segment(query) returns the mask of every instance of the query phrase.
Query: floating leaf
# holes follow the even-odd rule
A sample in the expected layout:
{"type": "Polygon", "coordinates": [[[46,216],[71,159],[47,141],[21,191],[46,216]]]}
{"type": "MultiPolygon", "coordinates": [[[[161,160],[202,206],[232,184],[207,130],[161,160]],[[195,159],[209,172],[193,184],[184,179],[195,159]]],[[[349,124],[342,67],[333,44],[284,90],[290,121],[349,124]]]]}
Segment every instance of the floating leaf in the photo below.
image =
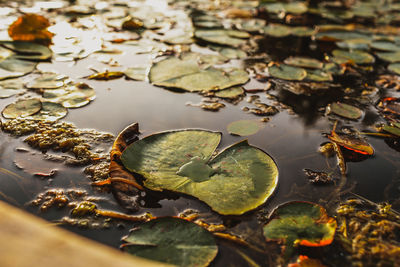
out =
{"type": "Polygon", "coordinates": [[[40,111],[32,116],[26,117],[26,119],[35,120],[56,121],[66,116],[68,112],[66,108],[62,105],[57,103],[47,102],[42,102],[42,107],[40,111]]]}
{"type": "Polygon", "coordinates": [[[285,246],[285,255],[289,257],[292,253],[295,246],[301,245],[302,246],[317,247],[329,245],[333,240],[337,224],[334,218],[329,217],[325,209],[321,206],[317,204],[309,202],[293,201],[279,206],[270,214],[268,223],[263,227],[264,235],[268,241],[282,241],[285,246]]]}
{"type": "Polygon", "coordinates": [[[359,108],[343,103],[337,102],[335,103],[331,103],[327,108],[327,112],[328,114],[333,113],[339,116],[350,119],[358,119],[362,116],[363,112],[359,108]]]}
{"type": "Polygon", "coordinates": [[[400,62],[400,51],[395,51],[397,52],[380,52],[375,54],[381,59],[385,61],[393,63],[400,62]]]}
{"type": "Polygon", "coordinates": [[[52,89],[59,88],[63,86],[64,86],[64,82],[67,78],[66,76],[57,74],[58,73],[45,73],[31,82],[27,84],[27,88],[34,89],[52,89]]]}
{"type": "Polygon", "coordinates": [[[372,42],[368,39],[351,39],[347,40],[344,40],[340,42],[337,42],[336,45],[340,48],[350,50],[369,50],[370,46],[368,45],[372,42]]]}
{"type": "Polygon", "coordinates": [[[279,24],[269,24],[263,29],[264,33],[264,34],[269,35],[275,37],[284,37],[289,35],[292,33],[291,28],[285,25],[279,24]]]}
{"type": "Polygon", "coordinates": [[[348,61],[355,62],[353,63],[360,64],[369,64],[374,63],[375,59],[373,56],[365,52],[361,51],[351,51],[351,52],[343,50],[334,50],[332,53],[334,57],[348,61]]]}
{"type": "Polygon", "coordinates": [[[385,125],[382,127],[382,131],[383,130],[387,132],[397,136],[400,137],[400,129],[399,127],[395,127],[387,125],[385,125]]]}
{"type": "Polygon", "coordinates": [[[309,80],[318,82],[322,82],[333,81],[333,78],[331,74],[327,72],[325,72],[317,69],[315,70],[307,70],[307,74],[306,79],[309,80]]]}
{"type": "Polygon", "coordinates": [[[139,81],[143,81],[146,79],[148,70],[149,68],[146,66],[142,66],[144,67],[137,66],[139,67],[132,67],[128,68],[123,71],[126,76],[130,79],[139,81]]]}
{"type": "Polygon", "coordinates": [[[23,89],[22,91],[24,85],[22,81],[18,79],[14,79],[12,80],[8,80],[0,81],[0,98],[7,98],[19,93],[23,91],[23,89]]]}
{"type": "Polygon", "coordinates": [[[300,81],[304,79],[307,75],[307,71],[302,68],[296,67],[291,66],[283,64],[278,65],[280,66],[273,65],[275,66],[268,67],[268,71],[270,75],[276,78],[277,78],[285,80],[298,80],[300,81]]]}
{"type": "Polygon", "coordinates": [[[245,141],[240,142],[226,149],[212,159],[211,157],[219,143],[221,137],[220,133],[201,130],[181,130],[179,131],[165,132],[152,135],[133,143],[124,150],[121,159],[125,167],[135,173],[141,174],[144,178],[144,184],[147,188],[160,191],[164,189],[183,193],[194,196],[208,204],[215,211],[222,214],[242,214],[257,207],[265,202],[272,194],[277,184],[278,170],[272,158],[262,151],[250,145],[245,141]],[[188,165],[199,170],[212,168],[213,172],[205,177],[178,175],[183,173],[181,168],[188,168],[188,165]],[[199,159],[203,161],[201,165],[199,159]]]}
{"type": "Polygon", "coordinates": [[[52,89],[44,90],[43,97],[46,101],[63,104],[62,105],[67,108],[78,108],[86,105],[90,103],[90,101],[94,100],[96,96],[94,89],[84,83],[77,83],[77,84],[60,89],[52,89]]]}
{"type": "Polygon", "coordinates": [[[354,137],[347,135],[340,135],[338,134],[334,131],[333,130],[329,136],[328,134],[328,138],[333,142],[338,145],[346,148],[355,152],[365,155],[372,155],[374,154],[374,150],[371,145],[362,139],[354,137]]]}
{"type": "Polygon", "coordinates": [[[195,37],[202,40],[216,44],[222,45],[226,45],[234,47],[237,47],[244,44],[247,40],[243,40],[250,37],[250,35],[246,32],[237,31],[233,30],[196,30],[195,33],[195,37]]]}
{"type": "Polygon", "coordinates": [[[133,229],[123,240],[128,243],[122,246],[123,250],[133,255],[182,267],[191,266],[195,267],[208,266],[210,262],[214,259],[217,254],[218,248],[215,240],[212,234],[203,228],[194,223],[181,219],[169,217],[165,217],[152,220],[142,224],[138,227],[133,229]]]}
{"type": "Polygon", "coordinates": [[[10,119],[14,119],[20,117],[26,117],[30,115],[32,115],[40,111],[42,107],[41,101],[38,99],[28,99],[26,100],[18,100],[14,103],[8,105],[3,109],[2,114],[5,118],[10,119]]]}
{"type": "Polygon", "coordinates": [[[51,44],[51,39],[52,41],[53,34],[46,29],[50,26],[49,21],[44,17],[40,15],[34,14],[25,14],[20,16],[17,20],[10,25],[8,29],[8,33],[11,38],[16,41],[20,41],[37,42],[47,45],[51,44]]]}
{"type": "Polygon", "coordinates": [[[248,82],[249,77],[246,71],[239,69],[219,69],[211,67],[203,70],[198,66],[197,62],[190,58],[185,60],[181,60],[173,57],[170,57],[153,65],[150,71],[149,76],[150,82],[156,85],[161,86],[183,89],[192,92],[201,91],[220,90],[248,82]]]}
{"type": "Polygon", "coordinates": [[[243,88],[239,86],[234,86],[236,87],[231,87],[226,89],[215,92],[215,94],[214,95],[221,98],[234,99],[235,99],[244,94],[244,90],[243,88]]]}
{"type": "Polygon", "coordinates": [[[231,123],[227,126],[227,129],[230,134],[241,136],[247,136],[252,135],[256,133],[261,129],[262,129],[264,125],[259,121],[251,120],[238,120],[240,121],[235,121],[231,123]]]}
{"type": "Polygon", "coordinates": [[[7,49],[0,47],[0,80],[19,77],[31,72],[35,69],[37,63],[21,60],[16,58],[14,53],[11,51],[7,49]]]}
{"type": "Polygon", "coordinates": [[[106,72],[101,72],[93,74],[87,77],[88,79],[97,80],[106,80],[104,81],[116,79],[123,77],[125,75],[124,72],[118,71],[104,71],[106,72]]]}
{"type": "Polygon", "coordinates": [[[400,51],[400,46],[394,43],[387,41],[375,41],[370,44],[371,48],[373,48],[377,50],[386,51],[400,51]]]}
{"type": "Polygon", "coordinates": [[[389,64],[387,68],[388,68],[388,70],[393,72],[399,75],[400,75],[400,63],[391,63],[393,64],[389,64]]]}
{"type": "Polygon", "coordinates": [[[286,58],[284,61],[285,64],[297,67],[302,67],[306,68],[319,69],[323,67],[323,63],[318,60],[312,58],[298,57],[288,57],[290,58],[286,58]]]}
{"type": "Polygon", "coordinates": [[[0,41],[0,45],[5,48],[15,53],[14,57],[18,59],[27,60],[38,61],[42,61],[50,59],[52,55],[52,51],[47,47],[46,46],[30,42],[18,41],[0,41]]]}

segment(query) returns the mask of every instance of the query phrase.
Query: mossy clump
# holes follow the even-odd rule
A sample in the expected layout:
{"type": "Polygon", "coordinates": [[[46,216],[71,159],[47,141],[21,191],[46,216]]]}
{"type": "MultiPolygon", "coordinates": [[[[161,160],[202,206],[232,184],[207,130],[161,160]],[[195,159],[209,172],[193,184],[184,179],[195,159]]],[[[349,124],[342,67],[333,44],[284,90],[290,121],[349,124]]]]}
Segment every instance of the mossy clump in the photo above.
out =
{"type": "Polygon", "coordinates": [[[386,203],[378,204],[368,201],[357,199],[349,199],[341,204],[337,210],[337,218],[339,225],[337,232],[339,233],[339,238],[344,248],[351,256],[353,266],[396,266],[400,261],[400,214],[390,208],[392,206],[386,203]]]}

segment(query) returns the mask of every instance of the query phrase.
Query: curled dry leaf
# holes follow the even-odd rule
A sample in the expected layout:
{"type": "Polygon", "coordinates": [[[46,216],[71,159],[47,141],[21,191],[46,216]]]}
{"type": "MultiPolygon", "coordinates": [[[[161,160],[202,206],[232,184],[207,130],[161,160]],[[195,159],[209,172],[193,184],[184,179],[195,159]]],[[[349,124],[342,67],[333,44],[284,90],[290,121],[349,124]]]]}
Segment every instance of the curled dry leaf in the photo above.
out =
{"type": "Polygon", "coordinates": [[[130,144],[137,139],[137,135],[139,134],[139,128],[138,123],[133,123],[127,127],[119,134],[114,142],[111,150],[110,155],[111,160],[109,170],[109,181],[112,186],[112,190],[115,197],[123,206],[130,210],[139,210],[138,200],[138,196],[139,190],[143,190],[143,187],[138,183],[133,175],[125,169],[120,160],[123,150],[130,144]]]}
{"type": "Polygon", "coordinates": [[[53,33],[49,32],[47,29],[50,25],[49,21],[44,17],[40,15],[32,14],[25,14],[20,16],[16,21],[9,26],[8,31],[9,36],[15,41],[22,41],[37,42],[46,45],[50,45],[52,42],[53,33]]]}

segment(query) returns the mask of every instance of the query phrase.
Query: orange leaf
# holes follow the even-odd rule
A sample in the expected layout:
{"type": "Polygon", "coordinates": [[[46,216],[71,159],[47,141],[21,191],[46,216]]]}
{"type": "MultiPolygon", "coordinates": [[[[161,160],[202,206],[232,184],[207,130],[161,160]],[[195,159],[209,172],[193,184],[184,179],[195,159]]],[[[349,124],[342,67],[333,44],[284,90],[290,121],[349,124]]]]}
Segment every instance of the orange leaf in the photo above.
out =
{"type": "Polygon", "coordinates": [[[40,15],[32,14],[25,14],[21,16],[14,22],[9,26],[8,31],[9,36],[15,41],[24,41],[35,42],[43,44],[49,46],[52,42],[53,33],[49,32],[47,29],[50,25],[49,21],[44,17],[40,15]]]}

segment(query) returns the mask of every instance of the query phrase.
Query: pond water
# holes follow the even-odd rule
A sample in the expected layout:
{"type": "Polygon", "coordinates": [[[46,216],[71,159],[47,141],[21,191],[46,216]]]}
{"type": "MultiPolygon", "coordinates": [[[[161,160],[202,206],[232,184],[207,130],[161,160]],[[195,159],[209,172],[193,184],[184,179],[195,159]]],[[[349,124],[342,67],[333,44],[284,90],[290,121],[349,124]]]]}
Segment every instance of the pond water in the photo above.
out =
{"type": "MultiPolygon", "coordinates": [[[[252,74],[249,82],[243,86],[249,91],[238,104],[222,100],[226,106],[218,111],[206,111],[194,105],[202,101],[203,96],[195,93],[186,93],[155,86],[147,81],[135,81],[122,78],[114,80],[98,81],[84,78],[94,73],[89,68],[100,70],[120,70],[127,66],[146,64],[154,59],[154,54],[135,54],[132,47],[114,45],[123,54],[94,54],[75,62],[40,62],[37,69],[66,75],[77,82],[85,82],[96,91],[96,99],[84,107],[69,110],[68,115],[61,120],[74,123],[79,129],[94,129],[116,135],[128,125],[138,122],[141,134],[139,138],[162,131],[187,128],[205,129],[222,132],[222,139],[219,150],[245,139],[252,145],[265,151],[276,161],[279,171],[278,186],[273,196],[261,207],[242,216],[221,216],[214,212],[205,204],[191,197],[175,194],[160,199],[147,197],[138,213],[149,212],[155,216],[172,216],[189,209],[197,210],[208,222],[223,223],[234,233],[259,243],[262,238],[262,220],[278,205],[291,200],[309,201],[322,204],[332,215],[339,200],[356,194],[374,202],[389,202],[394,209],[400,210],[400,158],[398,141],[367,135],[368,142],[375,150],[374,155],[362,160],[347,161],[346,178],[341,177],[336,157],[327,158],[318,151],[320,145],[330,140],[325,136],[331,132],[335,120],[340,120],[340,126],[352,127],[361,132],[371,132],[375,124],[384,120],[375,105],[383,96],[399,97],[398,90],[381,90],[367,105],[360,100],[357,105],[363,107],[362,119],[352,120],[324,114],[324,107],[336,101],[355,103],[359,94],[347,94],[343,88],[350,87],[354,90],[361,90],[363,83],[373,84],[385,63],[378,61],[375,71],[369,73],[358,71],[365,77],[335,76],[336,88],[331,88],[325,93],[308,95],[295,94],[283,88],[287,81],[265,77],[261,79],[252,74]],[[270,118],[256,134],[245,137],[230,135],[226,127],[230,122],[241,120],[253,120],[262,118],[242,110],[246,107],[252,107],[248,100],[248,96],[258,96],[262,103],[278,106],[280,112],[270,118]],[[331,173],[335,183],[326,185],[316,185],[309,182],[304,172],[304,168],[331,173]],[[119,62],[121,67],[112,67],[97,60],[99,55],[106,55],[119,62]],[[272,90],[252,92],[252,89],[263,89],[267,83],[273,83],[272,90]],[[256,234],[248,234],[251,228],[256,234]],[[343,191],[343,195],[338,194],[338,190],[343,191]]],[[[40,193],[50,189],[68,189],[86,190],[89,196],[98,198],[97,204],[101,209],[128,212],[119,206],[110,192],[91,186],[91,182],[83,172],[84,167],[69,167],[64,164],[44,160],[41,152],[32,148],[24,142],[24,136],[17,138],[0,131],[0,199],[17,206],[76,233],[116,248],[121,245],[121,237],[127,234],[135,223],[113,220],[107,230],[94,227],[85,228],[61,223],[61,218],[69,215],[70,209],[53,207],[41,213],[37,206],[29,204],[40,193]],[[50,178],[43,178],[31,174],[57,169],[57,174],[50,178]]],[[[226,65],[244,68],[254,66],[253,62],[264,63],[282,61],[290,56],[309,56],[322,60],[330,50],[316,50],[312,48],[317,44],[304,37],[290,37],[278,38],[263,35],[258,42],[260,51],[268,55],[259,59],[232,60],[226,65]]],[[[249,266],[249,262],[236,252],[241,250],[262,266],[271,266],[273,256],[268,256],[225,240],[219,240],[220,252],[211,266],[249,266]]],[[[215,53],[205,48],[201,42],[187,46],[193,51],[204,51],[215,53]]],[[[0,99],[0,110],[15,101],[18,97],[0,99]]],[[[20,79],[30,81],[34,73],[20,79]]],[[[17,16],[13,11],[2,19],[17,16]]],[[[344,257],[336,254],[338,262],[344,261],[344,257]]],[[[277,246],[270,246],[271,251],[277,252],[277,246]]],[[[98,220],[98,227],[108,221],[98,220]]],[[[43,8],[42,13],[55,14],[43,8]]],[[[336,266],[332,256],[330,266],[336,266]]],[[[89,6],[83,0],[80,6],[89,6]]],[[[92,23],[97,23],[95,16],[92,23]]]]}

